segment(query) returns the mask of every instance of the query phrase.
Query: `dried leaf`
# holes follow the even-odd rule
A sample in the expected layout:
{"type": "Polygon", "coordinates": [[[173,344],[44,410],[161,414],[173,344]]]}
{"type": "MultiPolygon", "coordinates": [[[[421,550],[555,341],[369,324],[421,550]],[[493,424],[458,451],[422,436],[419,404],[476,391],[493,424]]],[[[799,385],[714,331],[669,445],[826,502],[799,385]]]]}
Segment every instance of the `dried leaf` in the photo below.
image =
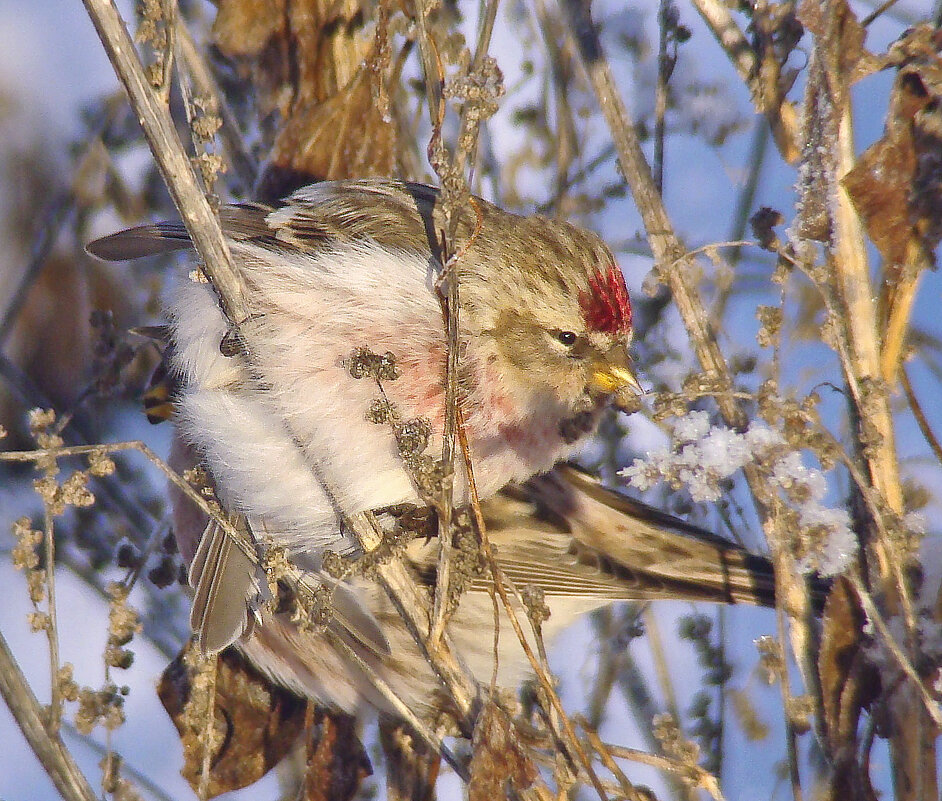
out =
{"type": "MultiPolygon", "coordinates": [[[[229,649],[218,656],[215,689],[215,725],[222,735],[218,752],[213,754],[208,792],[211,797],[250,785],[259,779],[286,755],[304,728],[307,703],[292,693],[274,685],[254,669],[235,650],[229,649]]],[[[181,773],[195,790],[199,787],[203,756],[200,740],[201,732],[185,718],[185,708],[192,691],[193,676],[184,658],[190,645],[165,670],[158,685],[158,695],[178,730],[184,747],[184,766],[181,773]]]]}
{"type": "Polygon", "coordinates": [[[858,767],[856,757],[857,728],[861,711],[879,694],[879,676],[866,661],[863,628],[866,618],[849,583],[839,578],[828,597],[823,614],[821,648],[818,663],[825,732],[825,742],[833,769],[830,789],[832,798],[851,798],[876,799],[873,789],[858,767]]]}
{"type": "Polygon", "coordinates": [[[222,53],[237,63],[243,73],[247,73],[255,89],[261,118],[276,110],[284,121],[290,120],[296,112],[329,99],[352,81],[371,46],[372,34],[366,30],[366,20],[372,19],[374,13],[358,0],[220,0],[218,13],[213,28],[214,41],[222,53]]]}
{"type": "Polygon", "coordinates": [[[270,40],[284,30],[286,0],[219,0],[217,15],[213,25],[213,35],[215,43],[223,53],[230,57],[259,57],[270,40]]]}
{"type": "Polygon", "coordinates": [[[472,755],[470,764],[469,801],[494,801],[507,797],[506,787],[508,780],[518,791],[530,787],[537,775],[535,767],[520,745],[511,721],[504,711],[491,701],[484,709],[475,726],[472,741],[472,755]]]}
{"type": "Polygon", "coordinates": [[[380,721],[380,739],[386,759],[387,791],[387,801],[435,801],[435,787],[441,762],[441,756],[435,751],[407,726],[401,722],[382,717],[380,721]]]}
{"type": "Polygon", "coordinates": [[[882,66],[881,62],[865,49],[866,29],[861,25],[845,0],[803,0],[799,8],[798,17],[803,26],[815,36],[816,46],[825,54],[830,74],[842,76],[845,86],[849,86],[882,66]]]}
{"type": "Polygon", "coordinates": [[[928,25],[911,31],[891,49],[891,60],[900,67],[892,93],[883,137],[864,152],[843,182],[884,262],[880,313],[885,333],[881,358],[883,377],[889,382],[894,382],[905,344],[911,311],[921,271],[932,264],[934,249],[942,237],[942,113],[939,108],[942,91],[942,64],[938,52],[940,41],[928,25]]]}
{"type": "Polygon", "coordinates": [[[272,149],[269,168],[303,174],[317,180],[331,180],[354,177],[387,176],[393,173],[395,161],[395,128],[391,120],[383,115],[374,98],[373,73],[364,65],[350,85],[328,100],[295,111],[282,128],[272,149]]]}
{"type": "Polygon", "coordinates": [[[914,245],[932,250],[942,236],[942,117],[938,107],[942,94],[942,63],[936,55],[931,62],[926,60],[905,65],[898,74],[892,94],[883,137],[864,152],[853,169],[844,179],[844,184],[867,227],[868,233],[889,267],[896,272],[887,276],[892,284],[902,265],[911,260],[908,255],[914,245]]]}
{"type": "Polygon", "coordinates": [[[363,779],[372,774],[372,767],[356,732],[356,717],[317,706],[310,709],[308,724],[311,732],[307,745],[307,766],[304,779],[303,794],[298,801],[348,801],[356,796],[363,779]]]}

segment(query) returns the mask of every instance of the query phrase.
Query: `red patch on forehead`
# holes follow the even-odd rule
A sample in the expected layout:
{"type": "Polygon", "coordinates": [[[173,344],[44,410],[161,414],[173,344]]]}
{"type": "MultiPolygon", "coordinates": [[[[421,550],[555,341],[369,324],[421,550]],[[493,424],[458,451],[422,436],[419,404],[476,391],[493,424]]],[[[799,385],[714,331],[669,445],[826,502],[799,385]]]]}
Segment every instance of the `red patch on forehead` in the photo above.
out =
{"type": "Polygon", "coordinates": [[[630,331],[632,322],[632,311],[628,291],[622,274],[616,265],[611,264],[605,272],[598,270],[589,278],[590,290],[580,293],[579,301],[585,323],[589,330],[613,335],[626,334],[630,331]]]}

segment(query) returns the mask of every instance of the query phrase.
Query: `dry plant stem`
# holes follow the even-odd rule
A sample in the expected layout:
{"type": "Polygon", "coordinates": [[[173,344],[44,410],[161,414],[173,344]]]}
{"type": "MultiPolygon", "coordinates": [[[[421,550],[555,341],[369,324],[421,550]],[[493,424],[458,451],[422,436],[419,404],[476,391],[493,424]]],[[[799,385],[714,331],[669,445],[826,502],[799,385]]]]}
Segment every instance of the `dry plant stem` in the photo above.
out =
{"type": "Polygon", "coordinates": [[[769,90],[762,86],[758,61],[756,54],[724,3],[719,0],[692,0],[694,5],[731,61],[741,79],[747,86],[757,110],[765,115],[769,123],[776,144],[784,160],[790,164],[796,163],[800,155],[797,145],[798,123],[797,114],[792,103],[779,97],[775,102],[769,103],[769,90]]]}
{"type": "MultiPolygon", "coordinates": [[[[456,232],[457,217],[445,206],[447,230],[440,231],[443,261],[442,278],[447,289],[447,301],[444,305],[448,352],[446,375],[446,409],[442,459],[446,472],[439,515],[439,548],[438,573],[428,647],[433,651],[437,649],[445,628],[449,604],[452,554],[451,527],[456,431],[458,423],[458,336],[459,288],[457,263],[462,253],[447,256],[454,251],[450,246],[456,232]]],[[[440,91],[443,78],[434,42],[427,26],[427,7],[421,0],[417,4],[417,22],[420,32],[419,40],[425,69],[434,61],[436,73],[425,73],[427,87],[436,82],[440,91]]],[[[470,139],[472,145],[466,149],[459,145],[454,156],[453,170],[462,176],[469,157],[472,162],[477,141],[478,123],[470,114],[472,103],[468,100],[462,110],[459,125],[459,143],[470,139]]],[[[489,0],[480,24],[475,53],[470,68],[471,72],[480,69],[486,58],[498,6],[497,0],[489,0]]],[[[429,110],[433,133],[433,142],[442,135],[441,129],[445,108],[441,100],[433,107],[429,93],[429,110]]]]}
{"type": "MultiPolygon", "coordinates": [[[[736,209],[733,216],[734,221],[730,239],[739,240],[743,238],[746,232],[749,218],[751,217],[755,207],[755,200],[759,186],[759,180],[765,161],[768,148],[769,134],[768,128],[762,122],[755,122],[749,160],[749,175],[737,198],[736,209]]],[[[717,304],[717,320],[725,311],[725,307],[731,295],[732,282],[729,289],[723,292],[722,298],[717,304]]],[[[742,248],[737,246],[729,256],[728,260],[731,268],[735,270],[741,261],[742,248]]]]}
{"type": "MultiPolygon", "coordinates": [[[[444,305],[448,349],[446,376],[446,410],[442,457],[445,473],[439,517],[439,554],[437,579],[434,596],[432,620],[429,632],[428,647],[430,651],[437,651],[446,627],[450,593],[452,550],[451,521],[453,509],[453,493],[455,450],[455,438],[457,422],[458,353],[458,278],[454,260],[449,260],[443,268],[447,289],[447,301],[444,305]]],[[[442,247],[444,252],[448,242],[442,234],[442,247]]]]}
{"type": "MultiPolygon", "coordinates": [[[[161,787],[124,758],[121,758],[121,776],[132,778],[135,783],[145,790],[148,795],[159,801],[179,801],[171,796],[161,787]]],[[[79,732],[75,726],[65,718],[62,722],[62,729],[69,735],[70,739],[79,740],[83,746],[103,758],[107,757],[111,751],[88,735],[79,732]]]]}
{"type": "Polygon", "coordinates": [[[655,120],[654,141],[653,176],[657,191],[663,195],[665,121],[667,106],[668,77],[667,32],[667,13],[670,0],[659,0],[658,13],[658,25],[659,31],[657,77],[655,91],[655,120]]]}
{"type": "Polygon", "coordinates": [[[437,58],[438,52],[431,38],[431,33],[428,26],[427,14],[431,11],[432,4],[423,0],[414,0],[415,17],[420,59],[422,65],[429,112],[433,129],[440,129],[444,116],[443,80],[442,71],[437,58]]]}
{"type": "Polygon", "coordinates": [[[544,0],[535,0],[533,12],[536,19],[536,27],[547,53],[551,88],[554,110],[555,146],[554,150],[555,186],[551,200],[539,207],[539,213],[553,212],[565,214],[566,197],[574,181],[570,177],[570,170],[577,153],[577,135],[574,122],[574,113],[569,99],[570,77],[565,58],[559,44],[561,25],[557,18],[549,14],[544,0]]]}
{"type": "MultiPolygon", "coordinates": [[[[469,670],[455,654],[446,632],[442,637],[435,652],[426,647],[429,637],[430,625],[430,613],[427,603],[401,561],[395,559],[377,566],[380,582],[406,623],[414,639],[424,650],[425,656],[449,693],[458,713],[458,723],[465,735],[470,736],[475,718],[481,702],[479,689],[469,670]]],[[[374,516],[370,512],[352,516],[350,523],[362,547],[369,552],[380,544],[382,536],[374,516]]]]}
{"type": "Polygon", "coordinates": [[[200,672],[204,671],[210,678],[211,689],[206,693],[207,703],[204,712],[203,731],[201,737],[203,745],[201,766],[198,791],[198,797],[203,801],[209,798],[209,787],[212,776],[213,737],[215,728],[215,690],[217,671],[217,658],[214,654],[207,656],[199,655],[201,663],[200,672]]]}
{"type": "Polygon", "coordinates": [[[909,403],[912,412],[923,435],[933,452],[937,461],[942,465],[942,446],[932,429],[915,394],[905,366],[901,365],[900,372],[900,380],[909,403]]]}
{"type": "MultiPolygon", "coordinates": [[[[832,223],[833,231],[829,263],[841,307],[848,360],[845,365],[847,383],[856,406],[857,415],[876,430],[876,441],[861,449],[873,487],[894,514],[903,515],[903,497],[898,468],[893,420],[886,388],[882,381],[879,331],[862,226],[849,196],[840,181],[854,165],[852,117],[850,102],[845,100],[843,108],[837,109],[840,115],[837,146],[831,149],[837,202],[832,223]]],[[[919,691],[918,697],[901,693],[893,705],[894,733],[890,741],[896,791],[901,799],[929,799],[923,791],[932,788],[932,798],[937,798],[934,755],[927,763],[923,749],[934,750],[929,721],[919,708],[926,705],[925,692],[920,683],[907,692],[919,691]]],[[[919,657],[916,615],[900,557],[893,539],[878,524],[872,550],[887,606],[892,611],[900,610],[906,627],[909,656],[903,669],[910,676],[916,675],[912,665],[919,657]]],[[[818,91],[827,91],[829,81],[841,79],[827,73],[825,44],[817,41],[810,70],[809,84],[817,80],[822,84],[818,91]]],[[[929,709],[928,714],[938,726],[938,710],[929,709]]],[[[897,647],[887,638],[891,653],[897,647]]]]}
{"type": "Polygon", "coordinates": [[[898,2],[898,0],[886,0],[863,19],[861,20],[861,24],[864,28],[868,26],[898,2]]]}
{"type": "MultiPolygon", "coordinates": [[[[854,153],[851,110],[849,102],[842,111],[836,169],[838,203],[834,222],[835,226],[832,265],[845,314],[849,351],[852,361],[853,374],[849,378],[858,385],[865,379],[879,380],[881,376],[880,349],[876,311],[863,229],[849,195],[840,183],[840,179],[854,166],[854,153]]],[[[886,393],[882,392],[865,408],[860,409],[878,428],[882,440],[873,446],[875,454],[868,462],[874,486],[883,494],[891,510],[902,515],[903,499],[899,476],[892,417],[886,393]]],[[[892,559],[891,553],[884,553],[881,558],[892,559]]],[[[887,575],[887,565],[883,565],[883,574],[887,575]]]]}
{"type": "Polygon", "coordinates": [[[245,190],[250,190],[254,185],[257,178],[257,165],[254,159],[245,148],[234,113],[228,104],[210,68],[199,51],[184,21],[178,18],[176,29],[176,42],[180,59],[185,65],[200,93],[212,97],[222,123],[219,134],[230,164],[245,190]]]}
{"type": "Polygon", "coordinates": [[[11,291],[7,290],[4,310],[0,322],[0,348],[4,345],[5,341],[14,328],[32,287],[41,273],[47,258],[58,240],[59,233],[73,217],[76,211],[76,199],[73,186],[70,189],[54,197],[45,205],[45,209],[40,216],[36,235],[33,239],[28,264],[22,271],[11,291]]]}
{"type": "Polygon", "coordinates": [[[723,801],[724,798],[714,776],[698,766],[688,766],[671,759],[634,749],[607,743],[600,743],[607,753],[613,757],[628,760],[653,767],[666,773],[670,776],[679,776],[688,775],[695,771],[698,786],[703,788],[717,801],[723,801]]]}
{"type": "Polygon", "coordinates": [[[892,656],[900,669],[911,681],[913,685],[918,691],[924,707],[936,726],[942,729],[942,710],[915,669],[911,661],[904,653],[893,637],[885,621],[871,595],[858,574],[849,572],[846,576],[851,583],[869,620],[879,632],[885,646],[892,656]]]}
{"type": "MultiPolygon", "coordinates": [[[[499,0],[487,0],[479,27],[474,56],[470,68],[472,72],[481,68],[487,55],[499,4],[499,0]]],[[[459,125],[459,138],[463,138],[466,132],[472,136],[471,146],[467,149],[459,147],[455,155],[455,166],[457,170],[463,173],[467,163],[474,165],[478,138],[477,132],[478,122],[471,122],[470,111],[472,105],[469,101],[462,109],[459,125]]]]}
{"type": "Polygon", "coordinates": [[[224,311],[229,319],[238,323],[249,316],[241,282],[232,265],[230,254],[217,217],[206,198],[188,157],[180,142],[166,106],[160,103],[149,83],[126,27],[112,0],[83,0],[105,50],[135,109],[152,153],[194,246],[202,259],[205,270],[218,294],[224,311]]]}
{"type": "MultiPolygon", "coordinates": [[[[794,697],[786,659],[786,665],[779,675],[779,682],[783,702],[786,748],[788,758],[789,780],[791,786],[793,801],[802,801],[803,795],[801,787],[797,742],[797,737],[789,711],[792,707],[794,697]]],[[[777,640],[783,647],[788,637],[788,630],[785,611],[782,603],[777,600],[775,610],[777,633],[777,640]]],[[[774,556],[774,563],[776,579],[780,573],[784,575],[791,570],[790,557],[782,548],[776,548],[774,556]]],[[[798,652],[803,653],[805,648],[798,652]]]]}
{"type": "Polygon", "coordinates": [[[58,791],[66,801],[96,801],[97,796],[57,734],[52,732],[46,723],[43,710],[18,665],[4,637],[0,634],[0,693],[30,746],[58,791]]]}
{"type": "MultiPolygon", "coordinates": [[[[783,600],[785,596],[779,594],[778,589],[787,582],[796,583],[804,590],[804,582],[796,582],[794,578],[795,567],[793,554],[781,544],[778,532],[782,531],[782,502],[773,497],[769,513],[773,524],[769,530],[773,564],[777,584],[776,591],[775,615],[777,631],[777,641],[783,649],[782,669],[778,680],[783,703],[786,751],[793,799],[799,801],[803,798],[798,756],[797,736],[790,711],[793,707],[794,699],[784,646],[790,632],[792,649],[802,670],[805,680],[814,685],[814,680],[810,678],[817,675],[817,652],[808,646],[815,640],[806,622],[807,615],[796,616],[793,626],[789,629],[783,600]]],[[[781,383],[782,337],[779,333],[773,339],[772,376],[777,387],[781,383]]],[[[779,290],[778,308],[784,315],[785,289],[784,283],[779,290]]],[[[801,598],[806,611],[809,602],[807,593],[803,592],[801,598]]],[[[816,698],[819,715],[821,706],[819,692],[816,698]]]]}
{"type": "MultiPolygon", "coordinates": [[[[446,381],[446,414],[443,447],[443,463],[446,468],[439,532],[440,546],[432,622],[429,637],[429,649],[437,649],[447,621],[452,547],[450,525],[453,492],[455,436],[460,426],[457,391],[458,385],[458,345],[459,284],[456,261],[462,257],[460,253],[447,261],[443,268],[443,277],[447,282],[447,303],[445,307],[448,350],[446,381]]],[[[453,170],[463,176],[467,161],[474,162],[480,123],[472,120],[470,112],[472,104],[468,100],[462,110],[459,123],[459,143],[471,139],[468,149],[459,146],[454,156],[453,170]]],[[[434,44],[427,26],[424,0],[417,0],[417,10],[420,49],[427,87],[436,82],[440,92],[442,77],[438,59],[434,58],[436,73],[430,73],[434,44]]],[[[498,6],[498,0],[488,0],[481,18],[475,50],[470,71],[480,70],[487,55],[498,6]]],[[[434,108],[432,102],[435,96],[429,91],[429,110],[434,137],[440,137],[444,113],[444,103],[439,97],[434,108]]],[[[449,253],[449,244],[454,237],[457,217],[445,209],[450,230],[441,232],[443,254],[449,253]]],[[[467,447],[463,450],[466,472],[471,482],[472,466],[467,447]]],[[[499,636],[499,628],[495,626],[495,637],[499,636]]],[[[495,625],[497,608],[495,599],[495,625]]]]}
{"type": "MultiPolygon", "coordinates": [[[[453,491],[458,371],[458,284],[456,271],[449,255],[454,230],[439,232],[443,265],[439,281],[439,294],[445,321],[447,348],[445,400],[445,414],[442,451],[442,463],[445,471],[439,508],[439,559],[432,618],[427,645],[429,651],[437,651],[446,626],[452,554],[451,525],[453,491]]],[[[428,153],[441,137],[445,111],[443,92],[444,77],[437,49],[428,26],[428,17],[433,5],[423,0],[415,0],[415,13],[420,55],[426,87],[429,115],[433,133],[428,153]]],[[[447,206],[444,213],[449,224],[453,218],[447,206]]]]}
{"type": "Polygon", "coordinates": [[[611,644],[614,633],[614,618],[611,605],[600,610],[599,616],[594,622],[594,627],[600,646],[597,671],[589,697],[588,712],[588,725],[596,729],[601,725],[606,707],[613,688],[617,674],[616,655],[615,651],[611,644]]]}
{"type": "Polygon", "coordinates": [[[614,760],[610,752],[594,730],[588,727],[583,720],[577,719],[577,723],[582,726],[591,747],[600,757],[603,765],[613,774],[618,781],[622,791],[629,801],[645,801],[644,796],[637,790],[614,760]]]}
{"type": "MultiPolygon", "coordinates": [[[[144,789],[147,795],[151,796],[158,801],[179,801],[166,792],[164,788],[158,785],[136,767],[122,757],[121,762],[121,776],[133,779],[134,783],[144,789]]],[[[79,732],[75,726],[65,718],[62,722],[62,729],[73,739],[81,741],[83,746],[103,758],[107,757],[111,751],[88,735],[79,732]]]]}
{"type": "Polygon", "coordinates": [[[205,514],[215,520],[233,540],[237,547],[251,560],[258,559],[254,544],[248,543],[236,527],[189,484],[144,443],[140,441],[127,441],[125,442],[90,445],[69,446],[52,449],[37,449],[29,451],[16,451],[0,452],[0,461],[29,462],[52,456],[57,458],[95,454],[109,454],[133,450],[140,452],[152,463],[205,514]]]}
{"type": "Polygon", "coordinates": [[[647,605],[643,612],[644,623],[646,638],[651,654],[658,682],[665,699],[668,711],[678,723],[682,720],[677,702],[676,694],[672,682],[662,638],[660,636],[658,623],[651,606],[647,605]]]}
{"type": "MultiPolygon", "coordinates": [[[[594,771],[591,761],[577,737],[572,723],[564,711],[549,674],[548,665],[537,658],[529,644],[507,591],[508,586],[522,607],[527,608],[520,594],[512,581],[504,576],[490,546],[476,488],[467,442],[463,427],[459,424],[458,433],[468,469],[469,490],[475,526],[480,538],[480,546],[492,575],[494,588],[499,596],[515,634],[545,694],[564,729],[567,746],[572,749],[581,762],[601,800],[607,799],[603,786],[594,771]]],[[[530,620],[536,641],[540,640],[539,630],[530,620]]]]}
{"type": "Polygon", "coordinates": [[[55,549],[53,517],[46,502],[44,510],[44,541],[47,599],[47,605],[49,620],[46,630],[49,651],[51,698],[48,725],[51,731],[58,731],[62,710],[62,701],[59,683],[59,650],[55,580],[55,549]]]}
{"type": "MultiPolygon", "coordinates": [[[[726,387],[732,387],[732,380],[697,291],[689,282],[685,266],[689,258],[687,251],[675,234],[629,115],[601,49],[601,45],[589,14],[588,5],[580,0],[561,0],[569,15],[571,30],[602,111],[612,135],[621,168],[643,220],[656,262],[661,266],[661,279],[668,285],[701,365],[726,387]]],[[[743,428],[748,421],[742,410],[726,393],[718,393],[715,400],[728,424],[736,428],[743,428]]]]}
{"type": "Polygon", "coordinates": [[[176,33],[178,16],[177,0],[161,0],[163,19],[166,39],[165,39],[162,63],[162,72],[160,92],[165,103],[169,105],[174,65],[176,33]]]}

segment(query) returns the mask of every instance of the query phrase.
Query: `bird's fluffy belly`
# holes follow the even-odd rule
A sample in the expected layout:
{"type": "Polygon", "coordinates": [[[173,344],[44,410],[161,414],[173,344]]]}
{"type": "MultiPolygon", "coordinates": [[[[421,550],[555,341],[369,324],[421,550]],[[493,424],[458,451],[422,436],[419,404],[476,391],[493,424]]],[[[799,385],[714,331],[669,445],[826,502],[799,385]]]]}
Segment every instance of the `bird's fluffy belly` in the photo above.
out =
{"type": "MultiPolygon", "coordinates": [[[[240,327],[252,347],[251,375],[241,356],[223,357],[218,345],[229,328],[208,286],[188,282],[178,289],[171,302],[178,362],[187,384],[178,419],[186,436],[205,455],[224,499],[252,517],[261,518],[273,539],[294,538],[294,548],[324,545],[336,540],[339,516],[419,499],[402,461],[391,426],[369,422],[369,409],[384,395],[396,405],[403,420],[418,416],[428,419],[434,432],[427,453],[440,454],[443,417],[444,337],[438,303],[428,285],[427,263],[409,255],[385,252],[343,257],[344,272],[337,274],[337,258],[324,255],[295,264],[263,262],[258,253],[240,255],[253,269],[246,269],[253,316],[240,327]],[[382,392],[372,378],[353,379],[347,363],[355,349],[364,347],[376,353],[392,352],[402,375],[397,380],[383,381],[382,392]],[[374,281],[377,274],[393,277],[394,286],[371,286],[366,294],[357,285],[367,275],[374,281]],[[398,262],[384,268],[373,263],[380,258],[398,262]]],[[[567,451],[557,432],[560,410],[539,405],[531,417],[482,415],[480,407],[497,408],[494,398],[506,393],[499,376],[487,375],[477,381],[468,400],[466,419],[480,496],[487,497],[507,484],[551,467],[567,451]],[[527,442],[518,441],[517,431],[529,431],[527,442]]],[[[455,489],[456,502],[466,502],[465,482],[459,473],[455,489]]]]}
{"type": "MultiPolygon", "coordinates": [[[[177,419],[186,439],[195,445],[207,460],[222,499],[262,523],[259,534],[297,550],[337,545],[339,526],[338,505],[346,514],[418,499],[397,452],[391,429],[371,423],[366,418],[370,403],[379,396],[375,382],[353,379],[341,364],[338,347],[333,348],[335,358],[317,363],[311,352],[304,378],[288,378],[285,360],[251,379],[240,357],[223,357],[218,344],[228,328],[211,293],[206,286],[191,284],[181,287],[172,301],[178,364],[185,374],[185,388],[177,419]]],[[[300,357],[299,346],[290,344],[294,333],[287,324],[280,342],[267,344],[267,350],[287,349],[287,360],[300,357]]],[[[257,356],[259,364],[273,365],[274,353],[257,356]]]]}

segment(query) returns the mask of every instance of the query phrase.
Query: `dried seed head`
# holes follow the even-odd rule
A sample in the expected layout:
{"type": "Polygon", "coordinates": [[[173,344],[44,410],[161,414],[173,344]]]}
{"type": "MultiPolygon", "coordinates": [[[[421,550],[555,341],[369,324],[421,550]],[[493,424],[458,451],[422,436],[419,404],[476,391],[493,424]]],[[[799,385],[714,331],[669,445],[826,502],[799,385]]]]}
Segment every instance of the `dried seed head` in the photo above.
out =
{"type": "Polygon", "coordinates": [[[345,365],[352,377],[356,379],[371,377],[379,381],[390,381],[398,379],[401,374],[396,364],[395,356],[390,352],[379,355],[364,347],[359,347],[354,350],[349,358],[345,361],[345,365]]]}
{"type": "Polygon", "coordinates": [[[424,418],[414,418],[396,427],[395,433],[400,455],[407,460],[424,452],[428,445],[431,435],[431,426],[429,421],[424,418]]]}

